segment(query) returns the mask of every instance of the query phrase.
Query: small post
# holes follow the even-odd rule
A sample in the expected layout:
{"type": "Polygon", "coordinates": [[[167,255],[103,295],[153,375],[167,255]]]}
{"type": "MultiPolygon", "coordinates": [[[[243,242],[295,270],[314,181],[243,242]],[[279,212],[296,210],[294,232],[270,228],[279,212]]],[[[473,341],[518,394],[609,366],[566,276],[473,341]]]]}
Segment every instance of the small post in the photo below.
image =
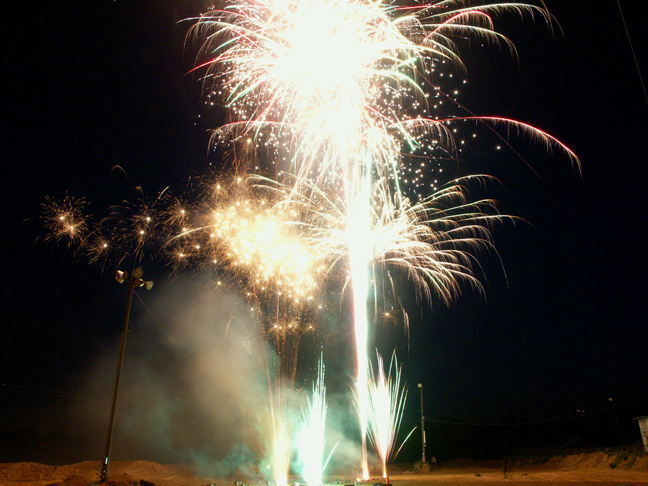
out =
{"type": "Polygon", "coordinates": [[[419,382],[418,387],[420,390],[420,400],[421,420],[422,442],[422,464],[426,464],[426,457],[425,452],[426,444],[425,423],[424,414],[423,391],[423,385],[419,382]]]}

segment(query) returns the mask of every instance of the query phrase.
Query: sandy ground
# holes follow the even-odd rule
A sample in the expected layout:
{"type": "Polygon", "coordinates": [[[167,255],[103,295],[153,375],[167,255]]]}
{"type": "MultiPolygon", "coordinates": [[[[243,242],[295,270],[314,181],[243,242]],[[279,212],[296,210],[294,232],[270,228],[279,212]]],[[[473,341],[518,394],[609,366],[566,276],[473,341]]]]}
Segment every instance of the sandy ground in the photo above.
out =
{"type": "MultiPolygon", "coordinates": [[[[490,486],[523,484],[579,486],[584,485],[598,485],[648,484],[648,455],[623,458],[603,453],[595,453],[553,458],[543,464],[528,464],[520,463],[508,465],[505,475],[502,463],[494,462],[473,463],[469,461],[457,461],[441,466],[437,471],[423,472],[411,471],[402,466],[391,466],[391,483],[397,486],[486,484],[490,486]]],[[[111,472],[107,486],[131,486],[135,484],[147,486],[146,481],[159,486],[183,486],[234,485],[237,479],[247,485],[258,484],[258,480],[251,478],[213,478],[193,466],[165,465],[144,461],[111,462],[111,472]]],[[[96,460],[65,466],[50,466],[34,463],[20,463],[0,464],[0,486],[44,486],[56,484],[62,486],[87,486],[98,481],[101,464],[96,460]]],[[[332,484],[335,479],[341,484],[352,484],[353,480],[348,477],[341,476],[336,478],[330,478],[326,481],[332,484]]],[[[366,482],[371,485],[381,481],[376,479],[366,482]]]]}

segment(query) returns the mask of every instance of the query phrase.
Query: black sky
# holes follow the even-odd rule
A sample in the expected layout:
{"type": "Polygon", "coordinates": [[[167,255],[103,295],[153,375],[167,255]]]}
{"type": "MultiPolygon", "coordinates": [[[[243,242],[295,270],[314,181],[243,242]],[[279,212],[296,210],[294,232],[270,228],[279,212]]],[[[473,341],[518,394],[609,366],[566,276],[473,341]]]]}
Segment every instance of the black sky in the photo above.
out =
{"type": "MultiPolygon", "coordinates": [[[[481,422],[513,417],[530,421],[639,401],[648,397],[646,246],[645,173],[648,125],[648,107],[619,11],[615,1],[548,3],[560,26],[552,35],[542,24],[505,17],[496,20],[497,29],[512,38],[519,52],[519,64],[496,49],[474,45],[464,53],[469,82],[460,102],[476,114],[509,117],[540,127],[571,147],[582,160],[582,176],[575,172],[564,157],[550,155],[524,140],[512,141],[534,170],[509,153],[497,157],[492,151],[473,158],[469,169],[494,175],[503,182],[503,209],[530,222],[496,230],[496,242],[507,278],[496,262],[486,262],[487,299],[468,293],[449,308],[420,306],[411,311],[409,353],[403,353],[405,376],[410,384],[424,383],[427,416],[481,422]]],[[[96,2],[21,2],[3,20],[4,85],[2,208],[4,228],[0,245],[3,267],[2,318],[0,345],[0,432],[7,433],[28,425],[71,434],[59,411],[86,390],[83,383],[99,358],[116,352],[124,309],[124,289],[115,284],[111,270],[102,273],[67,251],[34,241],[42,234],[39,205],[47,195],[87,197],[95,213],[106,214],[108,206],[133,196],[124,177],[114,166],[122,166],[132,182],[151,194],[169,186],[179,191],[188,177],[203,174],[215,160],[207,155],[208,136],[197,81],[189,74],[196,47],[183,45],[187,24],[178,22],[199,12],[201,4],[188,1],[101,0],[96,2]]],[[[642,74],[647,76],[646,22],[637,6],[621,3],[642,74]]],[[[146,343],[140,347],[129,340],[129,346],[155,354],[157,334],[147,336],[137,322],[147,311],[135,300],[133,337],[146,343]]],[[[180,290],[188,279],[170,281],[167,271],[151,264],[144,268],[162,288],[180,290]]],[[[382,337],[407,349],[401,330],[391,329],[382,337]]],[[[150,306],[155,302],[154,293],[141,296],[150,306]]],[[[408,411],[416,423],[416,403],[408,411]]]]}

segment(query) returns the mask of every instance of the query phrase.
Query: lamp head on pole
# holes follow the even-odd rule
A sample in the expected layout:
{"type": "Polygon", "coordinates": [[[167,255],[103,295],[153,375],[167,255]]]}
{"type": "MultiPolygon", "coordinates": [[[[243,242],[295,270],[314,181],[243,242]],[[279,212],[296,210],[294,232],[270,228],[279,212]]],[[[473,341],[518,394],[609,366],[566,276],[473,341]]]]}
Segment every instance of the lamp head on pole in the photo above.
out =
{"type": "MultiPolygon", "coordinates": [[[[133,272],[130,282],[135,287],[144,287],[148,290],[151,290],[153,286],[153,281],[142,281],[143,271],[141,268],[136,268],[133,272]]],[[[123,283],[129,279],[129,274],[126,272],[120,270],[116,270],[115,277],[118,283],[123,283]]]]}
{"type": "Polygon", "coordinates": [[[118,270],[115,273],[115,277],[118,283],[122,284],[127,278],[128,280],[128,274],[129,273],[118,270]]]}

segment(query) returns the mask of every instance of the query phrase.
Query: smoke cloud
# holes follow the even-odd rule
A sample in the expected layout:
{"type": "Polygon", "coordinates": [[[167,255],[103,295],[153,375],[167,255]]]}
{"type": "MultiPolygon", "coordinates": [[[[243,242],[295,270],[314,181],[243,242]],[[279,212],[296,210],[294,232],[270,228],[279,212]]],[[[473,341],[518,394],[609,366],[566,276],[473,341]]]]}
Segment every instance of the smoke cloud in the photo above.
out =
{"type": "MultiPolygon", "coordinates": [[[[194,278],[167,283],[157,287],[153,293],[134,298],[114,431],[111,460],[148,460],[163,463],[196,463],[215,476],[238,474],[268,478],[267,461],[268,443],[271,436],[267,421],[270,398],[268,364],[273,362],[272,350],[264,342],[245,302],[234,294],[215,293],[206,281],[194,278]]],[[[63,420],[68,422],[71,436],[83,437],[83,460],[103,458],[115,376],[119,341],[106,344],[105,351],[88,370],[79,386],[80,399],[71,403],[63,420]]],[[[341,365],[339,358],[331,368],[334,374],[326,376],[328,409],[326,453],[338,444],[330,461],[329,474],[356,473],[360,460],[360,448],[356,438],[358,428],[348,373],[341,377],[338,369],[341,365]]],[[[296,402],[303,403],[312,386],[310,378],[295,384],[296,402]]],[[[322,346],[317,346],[317,351],[305,356],[315,370],[322,346]]],[[[294,423],[297,429],[301,412],[297,406],[294,423]]]]}

